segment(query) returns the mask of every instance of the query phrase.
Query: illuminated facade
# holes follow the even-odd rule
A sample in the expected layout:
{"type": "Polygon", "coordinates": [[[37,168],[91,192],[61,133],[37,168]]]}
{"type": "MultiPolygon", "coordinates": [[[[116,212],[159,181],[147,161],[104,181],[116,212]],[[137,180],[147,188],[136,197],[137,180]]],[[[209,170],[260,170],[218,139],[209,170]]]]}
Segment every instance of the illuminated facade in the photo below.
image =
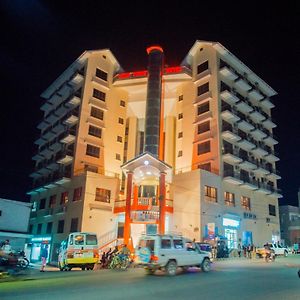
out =
{"type": "Polygon", "coordinates": [[[160,110],[149,110],[148,106],[150,69],[125,73],[110,50],[86,51],[41,95],[46,100],[41,108],[45,114],[43,120],[38,126],[42,136],[35,142],[39,149],[33,158],[36,162],[35,171],[31,174],[34,184],[30,193],[34,209],[31,216],[32,233],[41,239],[46,238],[51,240],[52,250],[71,231],[81,230],[97,232],[102,246],[108,245],[122,237],[135,244],[137,236],[143,231],[176,231],[197,239],[211,239],[217,236],[226,236],[230,247],[236,247],[237,243],[261,245],[266,241],[280,239],[278,212],[278,199],[281,195],[277,188],[277,175],[275,163],[279,160],[274,151],[274,145],[278,143],[271,130],[276,126],[271,118],[271,110],[274,106],[270,99],[276,92],[219,43],[197,41],[187,55],[180,66],[163,68],[160,73],[161,95],[160,110]],[[159,120],[154,146],[147,147],[147,137],[152,131],[144,132],[149,114],[159,120]]]}

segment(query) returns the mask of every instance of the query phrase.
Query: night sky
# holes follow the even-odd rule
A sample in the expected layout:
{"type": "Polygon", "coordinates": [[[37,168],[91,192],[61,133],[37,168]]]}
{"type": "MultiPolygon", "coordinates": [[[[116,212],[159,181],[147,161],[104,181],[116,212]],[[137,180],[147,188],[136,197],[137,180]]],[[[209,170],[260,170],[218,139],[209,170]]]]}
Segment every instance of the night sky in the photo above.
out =
{"type": "Polygon", "coordinates": [[[223,4],[208,5],[201,1],[161,1],[164,5],[154,1],[122,1],[127,4],[121,6],[115,1],[79,1],[65,1],[1,0],[0,5],[0,23],[1,39],[0,44],[1,86],[0,135],[1,139],[0,156],[0,198],[28,201],[26,192],[31,189],[31,180],[29,176],[35,165],[31,159],[36,149],[33,142],[40,136],[36,127],[42,118],[42,113],[39,109],[43,102],[39,95],[85,50],[108,48],[112,51],[125,71],[145,69],[147,64],[146,47],[152,44],[159,44],[164,48],[166,64],[170,66],[179,65],[196,40],[218,41],[222,44],[279,93],[272,99],[276,106],[272,111],[277,127],[274,132],[280,142],[275,149],[279,154],[280,161],[277,165],[282,177],[278,185],[283,191],[284,198],[280,200],[280,204],[297,205],[297,192],[299,187],[300,157],[299,153],[300,145],[299,97],[300,79],[300,37],[299,32],[300,10],[287,2],[277,6],[273,0],[271,6],[262,6],[261,2],[249,1],[238,1],[236,7],[230,7],[226,0],[223,4]],[[112,3],[110,7],[105,3],[112,3]]]}

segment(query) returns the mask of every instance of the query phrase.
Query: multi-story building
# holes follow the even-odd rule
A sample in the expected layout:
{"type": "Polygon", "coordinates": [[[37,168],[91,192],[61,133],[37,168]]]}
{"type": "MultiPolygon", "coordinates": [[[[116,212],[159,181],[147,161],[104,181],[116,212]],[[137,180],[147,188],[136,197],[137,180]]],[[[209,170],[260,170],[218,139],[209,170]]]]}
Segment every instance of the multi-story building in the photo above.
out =
{"type": "MultiPolygon", "coordinates": [[[[133,205],[130,216],[130,234],[134,244],[137,236],[151,225],[160,225],[160,195],[165,194],[165,230],[181,232],[197,240],[225,236],[228,240],[228,246],[234,248],[239,243],[260,245],[267,241],[280,239],[278,212],[278,198],[282,196],[277,188],[278,175],[275,164],[279,159],[274,150],[274,145],[278,143],[272,131],[276,126],[271,117],[271,110],[274,106],[270,98],[277,93],[222,45],[214,42],[197,41],[187,55],[180,66],[161,68],[161,108],[159,112],[146,110],[150,69],[125,73],[110,50],[85,51],[42,95],[45,101],[41,108],[45,116],[38,126],[42,136],[35,142],[39,149],[33,158],[36,162],[35,171],[30,175],[33,179],[33,189],[29,192],[33,206],[31,218],[31,229],[35,237],[36,248],[42,240],[51,240],[52,254],[64,237],[70,232],[79,230],[96,232],[104,242],[123,236],[127,205],[133,205]],[[159,153],[159,157],[144,152],[146,111],[160,118],[159,153]],[[133,187],[128,196],[128,175],[133,171],[133,187]],[[166,178],[158,178],[160,173],[166,172],[166,178]]],[[[159,47],[152,47],[153,51],[164,51],[159,47]]]]}
{"type": "Polygon", "coordinates": [[[300,189],[298,192],[298,207],[296,206],[287,205],[281,206],[279,207],[280,219],[281,236],[284,241],[286,245],[291,246],[295,245],[293,244],[298,244],[298,247],[300,247],[300,189]]]}

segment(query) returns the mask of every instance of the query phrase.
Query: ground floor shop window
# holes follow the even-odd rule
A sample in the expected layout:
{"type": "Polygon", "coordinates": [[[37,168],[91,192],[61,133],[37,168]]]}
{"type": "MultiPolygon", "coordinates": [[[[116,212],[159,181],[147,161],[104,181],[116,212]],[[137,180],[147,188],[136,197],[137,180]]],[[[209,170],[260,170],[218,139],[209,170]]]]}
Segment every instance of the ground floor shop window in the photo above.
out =
{"type": "Polygon", "coordinates": [[[238,241],[237,236],[237,230],[235,229],[225,228],[225,236],[227,239],[227,245],[229,249],[237,249],[237,245],[238,241]]]}

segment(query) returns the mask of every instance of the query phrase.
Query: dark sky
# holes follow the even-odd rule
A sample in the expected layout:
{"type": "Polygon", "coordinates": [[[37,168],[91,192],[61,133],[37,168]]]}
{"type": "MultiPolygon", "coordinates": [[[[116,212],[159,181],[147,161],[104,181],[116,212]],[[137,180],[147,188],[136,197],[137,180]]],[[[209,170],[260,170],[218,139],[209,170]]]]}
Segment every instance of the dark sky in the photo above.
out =
{"type": "Polygon", "coordinates": [[[166,64],[174,66],[179,64],[197,39],[220,42],[279,93],[272,99],[276,106],[273,110],[273,117],[277,126],[275,133],[281,143],[275,147],[281,159],[277,165],[282,177],[278,185],[283,191],[284,198],[280,200],[280,204],[296,204],[299,185],[300,159],[299,151],[300,147],[299,95],[300,47],[299,25],[300,17],[299,9],[288,2],[263,6],[261,1],[239,1],[234,8],[227,1],[222,4],[208,5],[201,1],[123,1],[126,5],[119,6],[117,1],[78,1],[67,1],[1,0],[0,5],[0,66],[1,101],[0,120],[1,132],[0,163],[0,197],[19,200],[29,199],[24,195],[31,187],[31,181],[28,177],[34,166],[31,158],[36,149],[33,143],[38,137],[39,131],[35,128],[42,118],[42,114],[39,108],[43,102],[39,96],[84,50],[109,48],[126,71],[145,69],[147,64],[146,47],[154,43],[163,46],[166,57],[166,64]]]}

